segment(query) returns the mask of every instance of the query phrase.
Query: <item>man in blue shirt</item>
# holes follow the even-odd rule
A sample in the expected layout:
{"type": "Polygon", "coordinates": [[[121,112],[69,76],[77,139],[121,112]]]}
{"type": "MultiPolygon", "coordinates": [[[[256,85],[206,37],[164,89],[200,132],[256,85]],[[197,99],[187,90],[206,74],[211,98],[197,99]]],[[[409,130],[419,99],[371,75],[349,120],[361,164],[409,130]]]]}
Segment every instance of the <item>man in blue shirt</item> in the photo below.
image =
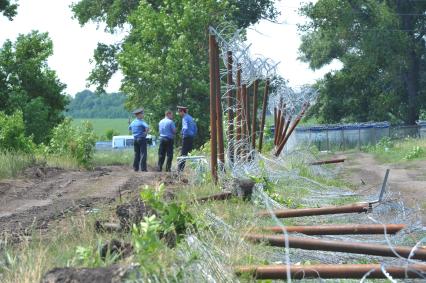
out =
{"type": "Polygon", "coordinates": [[[144,110],[141,108],[132,112],[136,115],[136,119],[130,123],[129,127],[129,131],[131,131],[133,135],[134,139],[134,148],[135,154],[134,158],[133,167],[134,171],[139,171],[139,168],[146,173],[147,169],[147,144],[146,137],[149,131],[149,127],[147,123],[143,120],[144,116],[144,110]]]}
{"type": "MultiPolygon", "coordinates": [[[[197,132],[197,126],[194,120],[187,112],[188,112],[188,108],[183,106],[178,106],[177,109],[178,109],[178,113],[182,118],[182,143],[181,156],[187,156],[188,153],[193,150],[193,145],[194,137],[196,136],[197,132]]],[[[185,166],[185,161],[181,161],[178,165],[178,171],[183,171],[183,170],[185,166]]]]}
{"type": "Polygon", "coordinates": [[[165,112],[165,118],[159,122],[159,126],[160,142],[158,154],[159,155],[158,166],[158,170],[161,171],[165,160],[167,154],[166,172],[170,172],[172,163],[173,155],[174,137],[176,132],[176,128],[173,119],[173,112],[169,110],[165,112]]]}

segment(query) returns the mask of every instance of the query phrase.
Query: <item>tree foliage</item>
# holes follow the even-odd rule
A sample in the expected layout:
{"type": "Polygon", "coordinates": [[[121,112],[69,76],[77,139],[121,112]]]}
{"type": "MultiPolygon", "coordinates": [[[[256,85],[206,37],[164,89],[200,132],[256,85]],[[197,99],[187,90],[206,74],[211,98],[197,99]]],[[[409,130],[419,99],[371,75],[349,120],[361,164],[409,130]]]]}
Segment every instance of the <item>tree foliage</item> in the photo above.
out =
{"type": "Polygon", "coordinates": [[[19,35],[15,43],[13,43],[8,39],[0,49],[0,111],[4,111],[7,114],[11,114],[18,110],[22,111],[25,124],[25,132],[27,136],[33,135],[34,141],[38,143],[43,142],[47,140],[51,129],[63,119],[62,113],[67,102],[67,98],[63,92],[66,86],[59,81],[55,72],[48,67],[47,60],[53,53],[52,42],[46,33],[41,33],[34,31],[26,35],[19,35]]]}
{"type": "Polygon", "coordinates": [[[22,112],[17,111],[10,115],[6,115],[4,112],[0,112],[0,151],[20,151],[29,153],[33,151],[34,145],[31,139],[25,136],[25,130],[22,112]]]}
{"type": "Polygon", "coordinates": [[[327,74],[318,84],[320,95],[319,102],[314,109],[325,122],[381,120],[402,121],[411,125],[417,120],[422,106],[426,106],[424,89],[425,83],[425,61],[426,1],[398,0],[320,0],[313,4],[307,4],[300,11],[312,20],[300,28],[304,33],[300,50],[304,61],[309,62],[312,69],[318,69],[336,59],[343,63],[343,69],[327,74]]]}
{"type": "Polygon", "coordinates": [[[0,0],[0,13],[1,13],[10,20],[12,20],[15,15],[16,17],[18,5],[15,2],[17,1],[4,0],[0,0]]]}
{"type": "Polygon", "coordinates": [[[52,131],[52,137],[48,144],[47,151],[48,153],[62,156],[68,156],[75,159],[78,164],[86,168],[90,166],[95,151],[96,137],[93,130],[93,126],[86,120],[81,126],[73,126],[70,119],[65,119],[64,121],[55,127],[52,131]]]}
{"type": "Polygon", "coordinates": [[[98,92],[102,92],[104,87],[116,70],[120,69],[124,75],[121,90],[128,95],[127,107],[132,108],[143,104],[146,110],[146,119],[152,122],[160,120],[166,109],[175,109],[176,105],[183,104],[188,106],[191,114],[196,118],[199,126],[199,133],[202,138],[197,143],[203,142],[208,135],[208,119],[205,114],[208,110],[209,105],[208,86],[208,26],[231,25],[235,27],[246,27],[264,17],[274,17],[276,12],[273,6],[273,1],[227,1],[203,0],[151,1],[147,0],[135,1],[127,1],[125,6],[121,1],[96,0],[96,1],[82,0],[73,6],[74,13],[81,24],[91,21],[106,23],[108,29],[112,32],[125,24],[129,27],[129,33],[120,44],[107,46],[103,44],[99,44],[94,57],[96,64],[89,78],[90,83],[98,86],[98,92]]]}
{"type": "Polygon", "coordinates": [[[74,98],[71,98],[67,110],[66,115],[75,118],[129,118],[129,112],[124,108],[125,100],[126,98],[124,94],[118,93],[114,93],[108,94],[104,93],[100,94],[96,94],[89,90],[84,90],[84,91],[77,93],[74,98]]]}

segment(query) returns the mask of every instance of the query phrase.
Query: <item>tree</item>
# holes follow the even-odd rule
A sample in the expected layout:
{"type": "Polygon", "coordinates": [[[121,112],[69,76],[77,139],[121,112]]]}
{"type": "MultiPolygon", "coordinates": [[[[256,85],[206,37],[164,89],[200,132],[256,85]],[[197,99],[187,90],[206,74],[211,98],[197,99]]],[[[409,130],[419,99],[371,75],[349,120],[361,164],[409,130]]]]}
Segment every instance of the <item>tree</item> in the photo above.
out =
{"type": "Polygon", "coordinates": [[[12,2],[13,1],[7,0],[0,0],[0,12],[10,20],[12,20],[17,13],[16,9],[17,11],[18,5],[10,2],[12,2]]]}
{"type": "Polygon", "coordinates": [[[198,118],[199,130],[201,138],[197,141],[203,143],[208,135],[208,104],[208,25],[216,26],[225,24],[243,28],[265,16],[272,17],[276,14],[272,1],[218,1],[214,0],[140,1],[116,1],[100,0],[96,1],[82,0],[71,8],[81,24],[91,21],[100,22],[105,22],[108,30],[112,32],[126,24],[130,28],[129,33],[120,44],[112,45],[99,44],[95,52],[94,57],[96,64],[89,77],[89,83],[98,86],[98,92],[102,92],[114,72],[120,69],[124,75],[121,90],[128,95],[127,108],[143,105],[146,109],[146,119],[154,125],[163,116],[166,109],[175,109],[176,105],[184,104],[189,107],[191,115],[198,118]]]}
{"type": "Polygon", "coordinates": [[[63,93],[66,86],[59,81],[55,72],[48,67],[47,60],[53,53],[53,49],[52,42],[46,33],[41,33],[34,31],[26,35],[19,35],[15,43],[13,43],[8,39],[0,49],[0,110],[9,115],[20,109],[23,112],[25,124],[25,132],[28,136],[33,135],[34,141],[38,143],[47,141],[52,128],[62,121],[63,117],[62,113],[67,103],[67,98],[63,93]]]}
{"type": "Polygon", "coordinates": [[[424,87],[425,64],[426,2],[410,0],[320,0],[313,4],[307,4],[301,9],[301,13],[312,19],[309,23],[300,27],[304,33],[300,49],[302,60],[309,62],[312,69],[318,69],[336,59],[343,63],[342,70],[327,74],[318,84],[320,92],[319,102],[315,107],[317,113],[327,122],[371,120],[382,120],[401,121],[413,125],[418,118],[422,106],[426,106],[424,87]]]}
{"type": "Polygon", "coordinates": [[[130,114],[124,107],[125,99],[125,95],[121,93],[113,93],[109,94],[105,93],[99,94],[98,95],[89,90],[84,90],[84,91],[77,93],[73,99],[72,97],[67,109],[66,115],[75,118],[128,118],[130,114]]]}

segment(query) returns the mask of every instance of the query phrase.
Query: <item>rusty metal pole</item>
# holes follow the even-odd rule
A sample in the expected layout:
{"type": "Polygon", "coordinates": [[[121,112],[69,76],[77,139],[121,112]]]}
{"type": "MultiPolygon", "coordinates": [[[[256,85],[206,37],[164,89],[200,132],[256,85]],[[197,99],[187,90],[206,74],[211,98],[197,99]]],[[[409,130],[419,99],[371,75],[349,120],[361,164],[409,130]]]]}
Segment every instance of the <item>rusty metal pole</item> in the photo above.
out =
{"type": "Polygon", "coordinates": [[[236,81],[237,91],[237,99],[236,104],[237,108],[236,127],[236,158],[234,159],[238,160],[240,159],[241,151],[241,137],[242,133],[241,129],[241,122],[242,118],[241,116],[242,112],[241,105],[242,105],[241,100],[241,64],[238,64],[237,67],[236,81]]]}
{"type": "Polygon", "coordinates": [[[286,139],[285,138],[287,134],[288,129],[290,125],[292,118],[291,114],[288,118],[287,122],[283,131],[282,138],[282,139],[286,139]]]}
{"type": "MultiPolygon", "coordinates": [[[[332,279],[361,279],[368,273],[367,279],[380,278],[387,279],[386,275],[383,273],[381,264],[319,264],[315,265],[280,265],[258,266],[244,266],[236,267],[235,270],[237,275],[250,274],[256,279],[288,279],[286,274],[290,274],[292,279],[307,279],[311,278],[332,279]]],[[[384,266],[384,268],[389,275],[394,278],[404,279],[405,278],[423,278],[421,274],[426,272],[426,265],[422,264],[412,264],[404,266],[384,266]]]]}
{"type": "Polygon", "coordinates": [[[271,232],[278,233],[283,233],[283,229],[284,230],[289,233],[295,232],[300,233],[307,235],[338,235],[357,234],[355,235],[364,234],[395,234],[407,226],[404,224],[388,224],[384,225],[378,224],[349,224],[347,225],[329,225],[307,226],[286,226],[284,228],[280,226],[257,227],[253,230],[258,230],[271,232]]]}
{"type": "Polygon", "coordinates": [[[258,100],[257,96],[258,88],[258,81],[257,78],[254,82],[253,89],[253,102],[252,121],[252,128],[251,135],[252,149],[255,150],[256,148],[256,140],[257,120],[257,116],[258,100]]]}
{"type": "Polygon", "coordinates": [[[335,241],[314,239],[293,237],[286,237],[282,235],[245,234],[245,239],[255,242],[265,242],[271,246],[286,247],[286,240],[287,240],[290,248],[297,248],[307,250],[342,252],[360,254],[372,255],[388,257],[399,257],[423,260],[426,260],[426,248],[417,248],[412,255],[412,248],[410,247],[393,246],[392,249],[389,245],[369,244],[355,242],[335,241]]]}
{"type": "Polygon", "coordinates": [[[300,113],[290,128],[287,134],[279,145],[276,151],[275,156],[279,156],[289,138],[294,130],[295,129],[302,118],[308,106],[308,104],[305,104],[305,105],[300,113]]]}
{"type": "Polygon", "coordinates": [[[313,162],[309,163],[309,165],[321,165],[328,164],[341,163],[345,161],[345,159],[334,159],[330,160],[325,160],[313,162]]]}
{"type": "Polygon", "coordinates": [[[265,120],[266,116],[267,103],[268,99],[269,89],[270,80],[268,79],[266,79],[264,92],[263,99],[262,113],[260,129],[259,136],[259,151],[261,154],[262,150],[264,133],[265,120]]]}
{"type": "Polygon", "coordinates": [[[215,65],[215,39],[214,35],[210,34],[209,37],[209,48],[210,82],[210,129],[211,135],[210,139],[211,147],[211,170],[213,179],[216,184],[217,182],[217,146],[216,141],[217,143],[216,118],[216,89],[215,72],[216,74],[215,65]]]}
{"type": "Polygon", "coordinates": [[[247,118],[246,113],[247,115],[247,108],[246,110],[247,104],[247,88],[246,84],[242,84],[241,87],[241,92],[242,118],[241,125],[242,123],[242,144],[241,142],[242,149],[243,159],[246,159],[247,157],[247,118]]]}
{"type": "Polygon", "coordinates": [[[278,111],[277,107],[274,107],[274,144],[276,147],[277,143],[277,132],[278,116],[278,111]]]}
{"type": "Polygon", "coordinates": [[[217,130],[218,158],[220,162],[220,171],[224,168],[225,161],[224,148],[223,125],[222,116],[221,93],[220,84],[221,86],[220,78],[219,55],[219,46],[215,40],[215,59],[214,57],[215,65],[215,75],[216,89],[215,87],[216,93],[216,104],[217,130]]]}
{"type": "Polygon", "coordinates": [[[280,98],[277,115],[277,123],[275,127],[275,145],[278,146],[280,142],[281,138],[282,130],[281,132],[282,126],[282,114],[283,116],[282,109],[282,104],[283,100],[284,99],[280,98]]]}
{"type": "MultiPolygon", "coordinates": [[[[285,123],[286,123],[285,118],[285,109],[281,112],[281,120],[279,126],[279,134],[277,144],[279,145],[285,137],[284,135],[285,123]]],[[[285,103],[284,106],[285,107],[285,103]]]]}
{"type": "MultiPolygon", "coordinates": [[[[250,94],[252,87],[253,86],[249,86],[248,88],[247,86],[246,97],[246,123],[247,131],[246,129],[247,135],[247,140],[248,142],[251,138],[251,121],[250,100],[250,94]]],[[[251,143],[247,144],[247,149],[249,149],[251,145],[251,143]]]]}
{"type": "MultiPolygon", "coordinates": [[[[300,217],[304,216],[323,215],[335,214],[348,213],[360,213],[367,212],[371,209],[369,203],[357,203],[359,204],[354,204],[339,206],[335,206],[316,208],[289,209],[276,210],[272,211],[276,217],[281,218],[300,217]]],[[[263,211],[258,214],[260,216],[269,216],[271,212],[267,211],[263,211]]]]}
{"type": "Polygon", "coordinates": [[[228,51],[227,54],[227,95],[228,117],[228,150],[229,160],[232,165],[234,162],[234,114],[233,107],[234,103],[233,98],[234,100],[234,94],[232,89],[233,81],[232,74],[233,62],[232,51],[228,51]]]}

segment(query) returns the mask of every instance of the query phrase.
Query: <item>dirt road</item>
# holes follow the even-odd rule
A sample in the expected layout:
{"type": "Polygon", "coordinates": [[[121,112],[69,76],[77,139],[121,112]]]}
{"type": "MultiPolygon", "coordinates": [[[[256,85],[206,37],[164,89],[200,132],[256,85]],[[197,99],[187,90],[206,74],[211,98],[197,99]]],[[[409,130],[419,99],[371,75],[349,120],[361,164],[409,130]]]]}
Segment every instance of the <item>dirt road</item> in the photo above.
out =
{"type": "Polygon", "coordinates": [[[402,162],[398,164],[381,164],[377,162],[371,154],[361,153],[354,153],[340,156],[347,158],[344,164],[342,174],[344,178],[359,188],[366,188],[373,187],[369,193],[373,193],[373,190],[377,191],[383,181],[386,169],[389,168],[390,172],[388,182],[390,190],[400,194],[407,206],[412,207],[418,206],[422,211],[423,224],[426,225],[426,160],[418,161],[402,162]]]}
{"type": "Polygon", "coordinates": [[[19,235],[28,233],[35,229],[47,228],[49,221],[61,217],[64,213],[84,207],[90,208],[99,203],[108,203],[114,201],[121,193],[131,190],[138,190],[141,185],[154,185],[174,178],[169,174],[154,172],[133,172],[130,167],[118,166],[99,167],[92,171],[73,171],[56,168],[46,168],[40,167],[28,168],[21,177],[11,180],[0,180],[0,234],[19,235]]]}

